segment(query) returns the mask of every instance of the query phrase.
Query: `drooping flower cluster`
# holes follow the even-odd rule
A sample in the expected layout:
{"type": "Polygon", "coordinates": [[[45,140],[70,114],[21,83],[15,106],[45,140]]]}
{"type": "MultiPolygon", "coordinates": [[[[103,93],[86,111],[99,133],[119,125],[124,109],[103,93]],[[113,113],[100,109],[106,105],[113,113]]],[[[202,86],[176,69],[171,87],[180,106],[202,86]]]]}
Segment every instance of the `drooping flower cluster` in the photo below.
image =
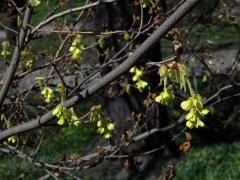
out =
{"type": "Polygon", "coordinates": [[[42,89],[41,94],[42,94],[44,98],[46,103],[50,103],[54,98],[55,97],[54,92],[54,90],[47,86],[46,86],[42,89]]]}
{"type": "Polygon", "coordinates": [[[191,129],[194,128],[203,127],[204,125],[204,123],[202,121],[203,117],[209,113],[209,111],[207,108],[203,108],[203,104],[201,95],[197,94],[193,93],[195,94],[190,95],[192,96],[188,98],[188,100],[182,102],[181,104],[181,108],[189,113],[185,116],[186,121],[187,119],[186,126],[191,129]]]}
{"type": "Polygon", "coordinates": [[[167,86],[168,76],[168,69],[166,65],[162,65],[159,70],[158,73],[160,76],[161,77],[160,81],[161,85],[163,81],[164,85],[163,92],[160,93],[160,95],[158,95],[155,99],[156,102],[164,105],[168,105],[175,97],[175,96],[171,87],[169,86],[167,86]]]}
{"type": "Polygon", "coordinates": [[[39,85],[41,92],[41,93],[43,96],[46,103],[50,103],[54,98],[55,97],[54,90],[49,87],[45,84],[44,79],[43,77],[36,77],[35,80],[39,85]]]}
{"type": "Polygon", "coordinates": [[[2,44],[2,48],[1,55],[5,60],[10,54],[9,50],[8,50],[10,45],[8,41],[3,41],[2,44]]]}
{"type": "Polygon", "coordinates": [[[28,68],[31,68],[33,65],[33,61],[34,60],[30,59],[26,62],[25,66],[28,68]]]}
{"type": "Polygon", "coordinates": [[[163,84],[164,86],[164,91],[160,93],[160,95],[156,97],[155,101],[164,105],[166,105],[174,99],[175,97],[172,90],[168,84],[169,80],[172,82],[173,82],[180,86],[180,89],[183,89],[186,93],[186,88],[188,84],[188,87],[191,94],[193,92],[191,86],[189,79],[189,70],[187,66],[183,64],[178,63],[174,61],[166,65],[165,64],[160,67],[158,73],[160,76],[160,84],[163,84]]]}
{"type": "Polygon", "coordinates": [[[71,125],[78,126],[81,124],[80,120],[77,116],[72,106],[70,109],[69,109],[63,106],[64,103],[66,99],[66,90],[65,86],[61,83],[59,84],[58,84],[55,90],[56,92],[60,93],[61,100],[61,104],[60,104],[56,107],[52,113],[52,114],[58,118],[57,124],[62,125],[67,124],[71,125]]]}
{"type": "Polygon", "coordinates": [[[77,117],[75,112],[74,111],[73,107],[69,108],[71,109],[68,109],[60,104],[61,105],[59,105],[53,110],[52,114],[58,118],[57,124],[62,125],[63,125],[67,123],[75,126],[79,126],[80,125],[80,121],[78,117],[77,117]]]}
{"type": "Polygon", "coordinates": [[[71,54],[72,60],[77,60],[81,58],[83,51],[84,47],[82,42],[82,38],[81,35],[78,34],[72,43],[69,49],[69,51],[71,54]]]}
{"type": "Polygon", "coordinates": [[[172,101],[175,97],[173,92],[172,89],[173,88],[168,87],[163,89],[165,90],[159,94],[161,95],[158,95],[155,99],[155,101],[164,105],[168,105],[168,103],[172,101]]]}
{"type": "Polygon", "coordinates": [[[203,108],[203,104],[202,97],[198,94],[194,93],[189,78],[190,71],[188,67],[185,65],[174,61],[168,64],[164,65],[162,65],[159,69],[158,73],[160,76],[160,84],[164,84],[164,90],[160,94],[160,95],[155,98],[155,101],[164,105],[168,105],[168,103],[174,99],[174,95],[172,89],[168,84],[169,81],[178,85],[181,90],[182,88],[184,92],[186,92],[188,87],[191,96],[187,100],[182,102],[181,104],[181,108],[187,112],[188,112],[185,117],[186,121],[187,119],[186,126],[191,129],[194,128],[202,127],[205,125],[202,121],[203,117],[208,114],[209,110],[205,108],[203,108]]]}
{"type": "Polygon", "coordinates": [[[93,122],[97,122],[97,132],[102,135],[105,139],[107,139],[111,138],[114,130],[114,123],[110,122],[104,122],[103,118],[103,114],[101,109],[101,105],[97,105],[99,106],[93,106],[90,111],[90,121],[93,122]]]}
{"type": "Polygon", "coordinates": [[[16,136],[12,136],[7,139],[9,141],[7,142],[13,143],[13,144],[17,141],[16,136]]]}
{"type": "Polygon", "coordinates": [[[109,123],[105,124],[102,120],[98,120],[97,123],[97,129],[98,127],[97,131],[100,135],[101,133],[105,139],[110,139],[108,138],[112,137],[112,132],[114,129],[114,125],[113,123],[109,123]]]}
{"type": "Polygon", "coordinates": [[[141,79],[143,75],[143,70],[141,69],[136,68],[138,67],[133,67],[130,69],[130,73],[134,74],[133,78],[132,79],[135,83],[136,81],[136,86],[139,91],[142,92],[148,85],[149,84],[145,81],[144,81],[141,79]]]}
{"type": "MultiPolygon", "coordinates": [[[[189,85],[189,68],[185,65],[174,61],[166,65],[162,65],[159,69],[159,72],[158,72],[161,78],[160,83],[164,82],[165,83],[170,79],[171,81],[176,83],[180,85],[180,89],[183,89],[186,93],[186,85],[189,85]]],[[[191,87],[189,87],[190,89],[188,90],[192,91],[191,88],[191,87]]]]}

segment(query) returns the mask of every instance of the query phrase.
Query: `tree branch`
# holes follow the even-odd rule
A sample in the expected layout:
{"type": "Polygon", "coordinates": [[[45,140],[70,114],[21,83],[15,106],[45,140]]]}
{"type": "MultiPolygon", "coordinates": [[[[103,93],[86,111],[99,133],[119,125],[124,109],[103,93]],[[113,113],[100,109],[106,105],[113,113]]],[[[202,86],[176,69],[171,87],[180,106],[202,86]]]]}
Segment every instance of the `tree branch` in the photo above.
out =
{"type": "Polygon", "coordinates": [[[23,20],[21,29],[19,34],[18,45],[15,47],[11,62],[4,76],[3,81],[3,85],[0,92],[0,106],[1,106],[4,100],[9,88],[14,75],[18,64],[20,52],[23,46],[23,44],[27,34],[27,25],[30,21],[31,12],[31,8],[30,7],[26,7],[24,18],[23,20]]]}
{"type": "Polygon", "coordinates": [[[32,31],[31,34],[33,34],[37,32],[40,28],[48,24],[54,20],[62,16],[64,16],[68,14],[80,11],[94,7],[98,5],[102,2],[112,2],[117,1],[119,0],[114,0],[110,1],[106,0],[99,0],[95,2],[90,4],[79,7],[66,10],[57,14],[51,16],[37,25],[32,31]]]}
{"type": "MultiPolygon", "coordinates": [[[[97,81],[96,83],[91,85],[87,88],[82,91],[77,95],[69,99],[65,102],[64,106],[68,108],[74,105],[80,100],[84,99],[92,95],[99,90],[129,70],[139,59],[141,57],[146,53],[157,43],[158,43],[161,38],[189,12],[197,3],[202,0],[188,0],[182,4],[160,27],[137,49],[131,56],[116,68],[97,81]]],[[[0,133],[0,141],[1,141],[11,136],[16,134],[25,132],[36,128],[48,122],[54,118],[51,111],[44,115],[40,118],[15,126],[0,133]]]]}

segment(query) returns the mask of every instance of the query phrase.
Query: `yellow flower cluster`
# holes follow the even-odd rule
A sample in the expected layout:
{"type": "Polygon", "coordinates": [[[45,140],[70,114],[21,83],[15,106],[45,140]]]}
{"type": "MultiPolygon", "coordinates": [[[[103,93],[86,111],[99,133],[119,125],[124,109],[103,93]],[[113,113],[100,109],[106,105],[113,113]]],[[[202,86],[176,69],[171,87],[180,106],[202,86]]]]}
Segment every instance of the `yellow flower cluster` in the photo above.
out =
{"type": "Polygon", "coordinates": [[[26,62],[25,66],[28,68],[31,68],[33,64],[33,60],[31,59],[30,59],[26,62]]]}
{"type": "MultiPolygon", "coordinates": [[[[161,83],[163,82],[165,83],[169,79],[174,82],[178,83],[180,85],[180,89],[184,89],[185,93],[186,91],[186,86],[187,84],[190,85],[189,82],[189,68],[185,65],[174,61],[166,65],[162,65],[159,69],[158,75],[159,74],[161,78],[161,83]]],[[[192,91],[191,87],[189,87],[189,90],[192,91]]]]}
{"type": "Polygon", "coordinates": [[[44,98],[46,103],[49,103],[54,99],[55,95],[54,90],[49,87],[45,84],[44,79],[43,77],[36,77],[35,80],[39,85],[41,91],[41,95],[42,94],[44,98]]]}
{"type": "Polygon", "coordinates": [[[167,77],[168,73],[168,67],[166,65],[162,65],[159,69],[158,74],[160,75],[161,79],[161,80],[166,77],[167,77]]]}
{"type": "Polygon", "coordinates": [[[141,80],[141,78],[143,75],[143,70],[141,69],[136,68],[138,67],[133,67],[130,69],[130,73],[134,74],[133,78],[132,79],[135,83],[136,81],[136,86],[139,91],[142,92],[148,85],[149,84],[145,81],[141,80]]]}
{"type": "Polygon", "coordinates": [[[164,87],[164,91],[160,93],[160,95],[155,98],[155,101],[164,105],[168,105],[168,103],[172,101],[175,97],[173,92],[171,88],[169,87],[165,88],[164,87]]]}
{"type": "Polygon", "coordinates": [[[81,58],[83,51],[84,47],[82,42],[82,38],[81,35],[78,34],[72,43],[69,49],[69,51],[71,54],[71,56],[73,60],[77,60],[81,58]]]}
{"type": "Polygon", "coordinates": [[[79,126],[80,124],[80,120],[76,115],[73,108],[67,109],[68,108],[61,106],[63,105],[59,105],[53,110],[52,114],[58,118],[58,120],[57,124],[61,125],[65,125],[63,124],[68,123],[75,126],[79,126]]]}
{"type": "Polygon", "coordinates": [[[187,119],[186,126],[191,129],[194,128],[203,127],[204,125],[204,123],[202,121],[203,117],[209,113],[209,111],[207,108],[203,108],[203,106],[202,97],[198,94],[193,93],[191,97],[188,98],[188,100],[182,102],[181,104],[181,108],[189,113],[185,116],[186,121],[187,119]]]}
{"type": "MultiPolygon", "coordinates": [[[[186,88],[187,84],[190,85],[189,82],[189,68],[185,65],[174,61],[166,65],[162,65],[159,69],[159,74],[161,78],[161,81],[160,81],[162,84],[162,81],[167,81],[168,78],[174,82],[178,83],[180,85],[180,89],[183,89],[186,93],[186,88]]],[[[189,87],[189,90],[192,91],[191,87],[189,87]]]]}
{"type": "Polygon", "coordinates": [[[48,103],[49,103],[54,99],[55,95],[54,94],[54,90],[53,90],[49,87],[45,86],[42,90],[41,93],[44,97],[45,98],[45,102],[48,103]]]}
{"type": "Polygon", "coordinates": [[[108,138],[112,137],[112,134],[114,130],[114,124],[110,122],[108,123],[104,123],[103,118],[103,114],[101,109],[101,105],[96,105],[98,106],[93,106],[90,111],[90,121],[93,122],[97,122],[97,132],[102,135],[105,139],[110,139],[108,138]]]}
{"type": "Polygon", "coordinates": [[[189,70],[187,66],[183,64],[178,63],[174,61],[166,65],[162,65],[159,69],[158,73],[160,76],[160,84],[164,83],[164,91],[160,93],[160,95],[155,98],[155,101],[164,105],[166,105],[175,98],[174,94],[172,90],[168,85],[168,81],[170,80],[180,85],[180,89],[184,89],[185,92],[186,90],[186,86],[187,84],[190,92],[191,94],[192,92],[192,90],[191,85],[189,79],[189,70]]]}
{"type": "Polygon", "coordinates": [[[2,48],[1,55],[5,60],[10,54],[10,52],[8,50],[10,45],[8,41],[3,41],[2,44],[2,48]]]}
{"type": "Polygon", "coordinates": [[[186,126],[191,129],[194,128],[202,127],[205,125],[202,121],[203,117],[208,114],[209,110],[203,107],[202,97],[198,94],[194,93],[192,89],[191,84],[189,78],[189,69],[186,65],[178,63],[174,61],[166,65],[162,65],[159,69],[158,74],[159,74],[161,78],[160,83],[164,83],[164,91],[158,96],[155,99],[156,102],[166,105],[175,98],[172,90],[168,85],[167,87],[168,80],[177,84],[180,85],[180,89],[182,89],[186,92],[188,86],[188,89],[191,95],[192,96],[188,98],[188,100],[182,102],[181,104],[181,108],[189,113],[185,117],[186,121],[187,119],[186,126]]]}
{"type": "Polygon", "coordinates": [[[16,140],[16,136],[12,136],[7,139],[8,141],[9,142],[14,144],[15,143],[17,139],[16,140]]]}
{"type": "Polygon", "coordinates": [[[111,123],[104,124],[102,120],[98,120],[97,123],[97,129],[98,127],[97,131],[100,135],[101,133],[105,139],[110,139],[108,138],[112,137],[112,133],[114,129],[114,125],[115,124],[111,123]]]}

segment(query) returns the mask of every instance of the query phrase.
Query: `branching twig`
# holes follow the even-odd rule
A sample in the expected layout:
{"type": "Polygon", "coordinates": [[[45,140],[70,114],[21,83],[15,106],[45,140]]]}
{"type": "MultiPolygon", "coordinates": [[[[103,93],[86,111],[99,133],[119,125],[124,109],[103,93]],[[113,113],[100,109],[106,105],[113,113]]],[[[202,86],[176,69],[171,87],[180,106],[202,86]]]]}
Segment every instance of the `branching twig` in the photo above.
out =
{"type": "Polygon", "coordinates": [[[25,39],[26,38],[28,29],[27,30],[27,25],[30,21],[31,11],[30,7],[27,6],[25,12],[24,18],[22,24],[21,31],[20,29],[18,44],[15,48],[10,65],[7,70],[7,71],[4,76],[3,81],[3,85],[0,92],[0,106],[1,106],[4,100],[10,86],[11,82],[16,70],[18,64],[20,52],[22,50],[25,39]]]}
{"type": "MultiPolygon", "coordinates": [[[[139,59],[141,57],[149,51],[164,35],[188,13],[197,3],[202,0],[189,0],[184,3],[154,32],[136,51],[126,60],[116,68],[106,75],[100,79],[94,84],[80,92],[79,94],[69,99],[65,102],[64,106],[68,108],[74,105],[80,100],[84,99],[92,95],[105,86],[119,77],[130,69],[139,59]]],[[[37,128],[53,119],[52,111],[51,111],[44,115],[40,118],[15,126],[0,133],[0,140],[4,140],[4,139],[16,134],[28,131],[37,128]]]]}

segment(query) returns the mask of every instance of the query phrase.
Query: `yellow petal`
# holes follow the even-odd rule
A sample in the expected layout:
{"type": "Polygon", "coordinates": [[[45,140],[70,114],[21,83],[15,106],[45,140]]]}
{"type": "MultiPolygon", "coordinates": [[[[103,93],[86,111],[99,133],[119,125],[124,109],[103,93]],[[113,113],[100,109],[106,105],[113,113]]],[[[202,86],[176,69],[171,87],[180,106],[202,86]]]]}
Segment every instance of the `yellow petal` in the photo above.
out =
{"type": "Polygon", "coordinates": [[[186,116],[185,119],[188,120],[192,119],[194,115],[194,113],[190,111],[186,116]]]}
{"type": "Polygon", "coordinates": [[[64,118],[60,118],[57,123],[59,125],[63,125],[64,123],[64,118]]]}
{"type": "Polygon", "coordinates": [[[9,141],[7,142],[14,143],[16,142],[16,137],[14,136],[9,137],[7,140],[9,141]]]}
{"type": "Polygon", "coordinates": [[[81,124],[80,121],[74,121],[73,124],[75,126],[79,126],[81,124]]]}
{"type": "Polygon", "coordinates": [[[204,115],[205,115],[209,113],[209,110],[205,108],[206,109],[204,109],[200,112],[204,115]]]}
{"type": "Polygon", "coordinates": [[[190,110],[192,106],[192,101],[190,99],[186,101],[183,101],[181,104],[181,108],[186,111],[190,110]]]}
{"type": "Polygon", "coordinates": [[[162,95],[161,94],[155,98],[155,101],[159,103],[162,101],[162,95]]]}
{"type": "Polygon", "coordinates": [[[136,69],[136,76],[141,77],[143,73],[142,70],[136,69]]]}
{"type": "Polygon", "coordinates": [[[191,121],[187,121],[186,124],[187,127],[191,129],[195,126],[194,125],[191,121]]]}
{"type": "Polygon", "coordinates": [[[135,73],[136,71],[136,67],[132,67],[130,70],[131,73],[135,73]]]}
{"type": "Polygon", "coordinates": [[[76,48],[72,46],[69,48],[69,52],[73,52],[76,48]]]}
{"type": "Polygon", "coordinates": [[[62,112],[62,107],[63,106],[59,105],[53,110],[52,114],[55,116],[59,117],[62,113],[61,110],[62,112]]]}
{"type": "Polygon", "coordinates": [[[110,133],[106,133],[105,135],[104,133],[104,138],[107,139],[109,139],[112,135],[110,133]]]}
{"type": "Polygon", "coordinates": [[[103,134],[105,130],[103,129],[105,128],[100,127],[102,128],[98,128],[97,131],[99,134],[103,134]]]}
{"type": "Polygon", "coordinates": [[[114,130],[114,124],[113,123],[109,123],[107,126],[107,129],[110,131],[114,130]]]}
{"type": "Polygon", "coordinates": [[[204,123],[200,120],[198,120],[196,124],[196,128],[200,127],[204,127],[204,123]]]}
{"type": "Polygon", "coordinates": [[[97,127],[101,127],[102,125],[102,121],[98,120],[100,121],[97,121],[97,127]]]}
{"type": "Polygon", "coordinates": [[[137,81],[139,79],[138,76],[134,75],[132,80],[135,81],[137,81]]]}

